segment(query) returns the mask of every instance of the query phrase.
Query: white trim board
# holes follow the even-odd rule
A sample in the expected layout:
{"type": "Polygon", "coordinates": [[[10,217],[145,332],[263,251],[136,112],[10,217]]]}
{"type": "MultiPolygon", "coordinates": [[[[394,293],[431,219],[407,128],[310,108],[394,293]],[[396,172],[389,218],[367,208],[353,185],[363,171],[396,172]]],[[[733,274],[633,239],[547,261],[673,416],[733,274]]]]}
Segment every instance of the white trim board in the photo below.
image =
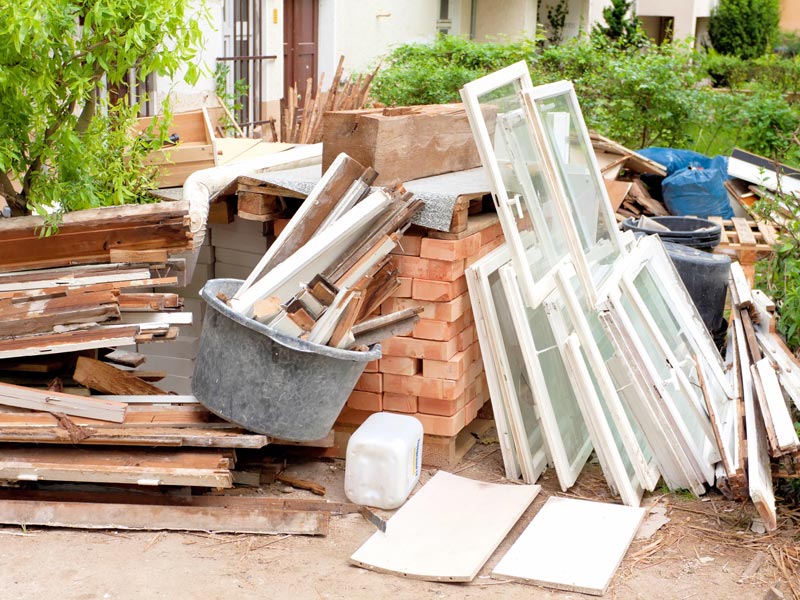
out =
{"type": "Polygon", "coordinates": [[[645,516],[646,509],[551,496],[491,573],[494,577],[511,579],[558,589],[602,596],[605,592],[645,516]]]}
{"type": "Polygon", "coordinates": [[[440,470],[427,484],[400,508],[387,523],[386,533],[377,530],[350,558],[351,563],[367,569],[431,581],[454,582],[471,582],[479,571],[534,499],[541,489],[539,485],[492,484],[460,477],[440,470]]]}

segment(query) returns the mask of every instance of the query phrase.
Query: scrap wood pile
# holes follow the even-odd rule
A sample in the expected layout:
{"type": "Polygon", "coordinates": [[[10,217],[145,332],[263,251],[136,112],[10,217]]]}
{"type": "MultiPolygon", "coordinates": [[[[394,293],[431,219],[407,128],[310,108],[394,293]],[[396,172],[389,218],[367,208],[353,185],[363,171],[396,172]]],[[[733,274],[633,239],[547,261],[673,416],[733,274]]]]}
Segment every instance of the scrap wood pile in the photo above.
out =
{"type": "Polygon", "coordinates": [[[228,303],[234,310],[268,325],[281,333],[319,344],[346,349],[363,349],[386,338],[409,333],[419,319],[417,309],[408,309],[378,316],[375,311],[399,286],[397,266],[390,255],[413,217],[423,206],[400,186],[372,190],[370,184],[377,175],[371,168],[366,168],[343,153],[334,162],[250,275],[228,303]]]}
{"type": "Polygon", "coordinates": [[[301,107],[296,103],[301,91],[297,82],[288,90],[287,97],[281,100],[281,117],[280,142],[311,144],[322,142],[322,130],[323,114],[327,112],[360,109],[366,105],[371,84],[379,69],[380,65],[370,74],[356,77],[343,78],[344,56],[341,56],[329,89],[323,93],[324,75],[314,87],[312,78],[307,79],[301,107]]]}
{"type": "Polygon", "coordinates": [[[733,266],[731,282],[731,316],[732,324],[728,342],[728,359],[741,390],[737,413],[744,416],[744,424],[737,422],[738,427],[728,435],[735,437],[737,451],[731,464],[724,464],[727,475],[728,493],[733,497],[742,498],[755,488],[759,494],[754,500],[766,523],[775,525],[775,501],[772,492],[773,477],[800,478],[800,442],[795,425],[796,415],[800,413],[800,363],[775,330],[775,305],[761,290],[751,290],[741,270],[733,266]]]}
{"type": "Polygon", "coordinates": [[[187,207],[182,201],[157,204],[106,208],[66,214],[57,235],[41,237],[42,220],[36,217],[18,217],[0,221],[0,456],[0,478],[7,487],[0,500],[0,522],[85,527],[192,529],[265,533],[325,533],[328,516],[343,507],[285,505],[269,501],[164,495],[155,491],[160,485],[227,490],[243,477],[252,483],[265,465],[238,464],[235,450],[258,449],[269,443],[266,436],[248,432],[209,413],[193,396],[173,395],[156,386],[167,373],[146,370],[146,356],[120,347],[174,340],[182,326],[191,325],[191,314],[182,310],[183,300],[173,289],[184,283],[186,265],[182,254],[193,249],[187,207]],[[89,482],[111,486],[136,484],[138,491],[118,494],[80,492],[38,491],[50,482],[89,482]]]}

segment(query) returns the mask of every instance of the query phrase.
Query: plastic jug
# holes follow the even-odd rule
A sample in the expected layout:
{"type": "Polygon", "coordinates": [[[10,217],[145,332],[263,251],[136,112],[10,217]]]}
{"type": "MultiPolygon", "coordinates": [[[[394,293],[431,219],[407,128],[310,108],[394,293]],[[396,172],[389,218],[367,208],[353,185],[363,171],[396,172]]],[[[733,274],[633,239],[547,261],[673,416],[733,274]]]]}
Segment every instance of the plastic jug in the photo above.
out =
{"type": "Polygon", "coordinates": [[[422,456],[423,428],[419,420],[411,416],[388,413],[374,413],[352,435],[347,445],[345,477],[345,494],[350,501],[357,504],[392,510],[402,505],[419,479],[422,456]]]}

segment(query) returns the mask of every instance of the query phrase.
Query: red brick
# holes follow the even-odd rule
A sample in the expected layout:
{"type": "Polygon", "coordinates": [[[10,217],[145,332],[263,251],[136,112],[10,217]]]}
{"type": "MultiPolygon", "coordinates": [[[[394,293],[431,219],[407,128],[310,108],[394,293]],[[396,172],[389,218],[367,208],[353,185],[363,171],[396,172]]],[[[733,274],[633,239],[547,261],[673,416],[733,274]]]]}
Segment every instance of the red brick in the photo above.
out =
{"type": "Polygon", "coordinates": [[[504,238],[501,236],[482,246],[479,252],[465,259],[466,267],[472,266],[476,262],[493,251],[504,243],[504,238]]]}
{"type": "Polygon", "coordinates": [[[401,276],[433,280],[450,281],[454,281],[464,275],[465,261],[462,259],[454,261],[446,261],[422,258],[411,256],[401,256],[396,257],[399,273],[401,276]]]}
{"type": "Polygon", "coordinates": [[[368,373],[364,372],[355,385],[355,389],[360,391],[377,393],[379,394],[383,392],[383,377],[382,373],[368,373]]]}
{"type": "Polygon", "coordinates": [[[418,413],[414,415],[422,423],[425,434],[451,437],[459,433],[465,427],[464,413],[464,409],[462,409],[452,416],[440,416],[418,413]]]}
{"type": "Polygon", "coordinates": [[[275,237],[278,237],[280,234],[286,227],[291,219],[277,219],[273,221],[273,230],[275,237]]]}
{"type": "Polygon", "coordinates": [[[486,228],[480,232],[480,242],[482,247],[498,238],[498,237],[502,237],[503,232],[501,224],[498,222],[486,228]]]}
{"type": "Polygon", "coordinates": [[[400,239],[398,244],[391,252],[391,254],[398,255],[415,256],[419,256],[420,254],[421,243],[424,238],[419,235],[405,234],[400,239]]]}
{"type": "Polygon", "coordinates": [[[462,351],[466,349],[476,341],[476,330],[474,325],[471,325],[458,334],[457,338],[457,350],[462,351]]]}
{"type": "Polygon", "coordinates": [[[464,377],[458,380],[453,380],[426,378],[420,375],[408,376],[384,374],[384,389],[389,390],[393,393],[448,400],[453,400],[464,392],[469,381],[464,377]]]}
{"type": "Polygon", "coordinates": [[[382,410],[382,394],[362,391],[353,391],[347,401],[347,407],[358,410],[377,412],[382,410]]]}
{"type": "Polygon", "coordinates": [[[433,398],[421,396],[418,399],[418,410],[420,413],[444,416],[451,416],[464,408],[467,403],[470,395],[465,391],[457,397],[453,399],[449,399],[433,398]]]}
{"type": "Polygon", "coordinates": [[[347,425],[353,425],[357,426],[362,424],[371,414],[375,414],[371,411],[354,409],[346,406],[341,412],[337,419],[336,424],[347,425]]]}
{"type": "Polygon", "coordinates": [[[379,363],[378,359],[368,362],[363,372],[371,373],[375,373],[380,372],[379,363]]]}
{"type": "Polygon", "coordinates": [[[385,393],[383,399],[383,408],[385,411],[389,411],[405,413],[416,413],[418,409],[418,400],[416,396],[410,396],[392,393],[385,393]]]}
{"type": "Polygon", "coordinates": [[[390,356],[383,356],[380,360],[380,372],[399,375],[415,375],[419,373],[421,368],[421,360],[417,358],[390,356]]]}
{"type": "Polygon", "coordinates": [[[413,279],[413,285],[410,297],[418,300],[439,302],[452,300],[467,291],[467,284],[465,276],[451,282],[437,281],[422,279],[413,279]]]}
{"type": "Polygon", "coordinates": [[[474,345],[469,348],[461,352],[456,353],[449,361],[422,360],[422,373],[424,377],[455,380],[460,378],[467,370],[473,359],[474,345]]]}
{"type": "Polygon", "coordinates": [[[464,416],[465,420],[465,425],[467,425],[473,421],[477,416],[480,409],[488,399],[488,394],[482,392],[476,396],[465,405],[465,412],[464,416]]]}
{"type": "Polygon", "coordinates": [[[400,298],[411,298],[413,295],[413,279],[409,277],[397,277],[398,281],[401,285],[393,292],[391,297],[400,298]]]}
{"type": "Polygon", "coordinates": [[[382,342],[382,350],[384,355],[393,356],[401,356],[415,358],[425,358],[437,360],[447,360],[453,356],[458,350],[458,343],[456,338],[445,342],[425,340],[419,340],[411,338],[401,337],[394,337],[382,342]]]}
{"type": "Polygon", "coordinates": [[[446,341],[455,337],[473,323],[472,313],[468,312],[452,322],[426,319],[420,319],[415,326],[411,336],[418,339],[446,341]]]}
{"type": "Polygon", "coordinates": [[[423,238],[421,244],[419,256],[422,258],[427,258],[439,260],[452,261],[463,259],[473,254],[477,253],[481,245],[481,233],[478,232],[459,240],[443,240],[431,238],[423,238]]]}
{"type": "Polygon", "coordinates": [[[383,314],[399,311],[407,308],[418,307],[422,307],[424,312],[420,313],[420,318],[446,321],[454,321],[468,311],[472,312],[469,293],[465,293],[452,300],[444,302],[434,302],[403,298],[390,298],[382,304],[382,310],[383,314]]]}

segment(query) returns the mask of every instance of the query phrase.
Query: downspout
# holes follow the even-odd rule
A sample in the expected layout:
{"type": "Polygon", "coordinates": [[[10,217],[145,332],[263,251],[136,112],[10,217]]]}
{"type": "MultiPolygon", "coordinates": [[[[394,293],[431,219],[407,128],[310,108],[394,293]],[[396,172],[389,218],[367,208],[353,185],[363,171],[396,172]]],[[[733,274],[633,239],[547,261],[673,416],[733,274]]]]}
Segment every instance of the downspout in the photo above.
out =
{"type": "Polygon", "coordinates": [[[321,163],[322,143],[310,145],[298,145],[284,151],[244,161],[197,171],[191,174],[184,183],[182,199],[189,202],[190,229],[193,235],[194,250],[179,256],[186,258],[186,283],[190,281],[205,237],[211,197],[241,176],[256,175],[267,172],[295,168],[321,163]]]}

